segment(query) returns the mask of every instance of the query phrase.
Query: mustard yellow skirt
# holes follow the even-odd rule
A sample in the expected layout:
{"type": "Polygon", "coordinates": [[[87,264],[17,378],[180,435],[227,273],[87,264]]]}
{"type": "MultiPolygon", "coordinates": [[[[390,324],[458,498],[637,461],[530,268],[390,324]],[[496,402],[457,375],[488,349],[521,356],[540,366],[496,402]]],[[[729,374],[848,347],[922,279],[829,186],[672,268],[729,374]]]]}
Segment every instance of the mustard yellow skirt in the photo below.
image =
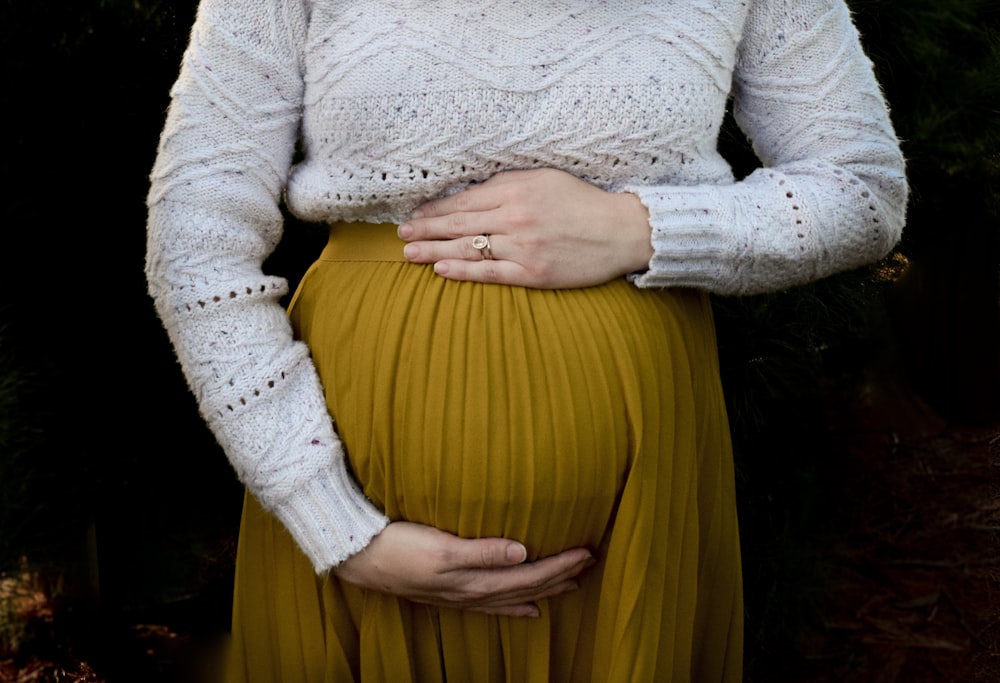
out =
{"type": "Polygon", "coordinates": [[[354,473],[366,493],[390,518],[428,524],[465,537],[502,536],[523,541],[534,559],[576,546],[592,547],[598,559],[574,592],[542,602],[540,618],[507,618],[431,607],[356,588],[317,574],[280,524],[247,496],[239,541],[229,677],[230,683],[368,683],[735,682],[741,681],[743,604],[732,456],[708,297],[693,291],[644,291],[620,280],[599,287],[552,291],[443,280],[428,267],[406,263],[392,225],[335,224],[327,247],[302,280],[289,311],[296,333],[309,344],[354,473]]]}

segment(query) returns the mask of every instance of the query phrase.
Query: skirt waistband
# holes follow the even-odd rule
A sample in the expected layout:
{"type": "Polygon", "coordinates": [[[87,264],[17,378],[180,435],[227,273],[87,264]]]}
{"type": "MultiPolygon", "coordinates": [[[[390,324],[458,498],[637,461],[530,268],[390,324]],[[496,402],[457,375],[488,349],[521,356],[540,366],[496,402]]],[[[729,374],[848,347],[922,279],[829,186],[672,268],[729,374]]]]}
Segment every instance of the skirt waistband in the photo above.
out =
{"type": "Polygon", "coordinates": [[[404,241],[397,236],[397,225],[393,223],[384,223],[380,224],[357,222],[338,222],[330,225],[329,239],[319,258],[324,261],[374,261],[407,262],[403,254],[404,241]]]}

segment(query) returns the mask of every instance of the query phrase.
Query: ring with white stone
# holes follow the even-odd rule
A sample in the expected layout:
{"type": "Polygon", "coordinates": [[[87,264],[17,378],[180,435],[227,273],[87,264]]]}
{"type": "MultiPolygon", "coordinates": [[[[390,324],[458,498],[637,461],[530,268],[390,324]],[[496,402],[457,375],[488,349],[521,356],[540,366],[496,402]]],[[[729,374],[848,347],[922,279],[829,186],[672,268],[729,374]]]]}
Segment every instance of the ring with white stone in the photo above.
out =
{"type": "Polygon", "coordinates": [[[484,260],[489,260],[493,259],[489,236],[484,234],[485,235],[479,235],[473,238],[472,245],[474,248],[479,250],[484,260]]]}

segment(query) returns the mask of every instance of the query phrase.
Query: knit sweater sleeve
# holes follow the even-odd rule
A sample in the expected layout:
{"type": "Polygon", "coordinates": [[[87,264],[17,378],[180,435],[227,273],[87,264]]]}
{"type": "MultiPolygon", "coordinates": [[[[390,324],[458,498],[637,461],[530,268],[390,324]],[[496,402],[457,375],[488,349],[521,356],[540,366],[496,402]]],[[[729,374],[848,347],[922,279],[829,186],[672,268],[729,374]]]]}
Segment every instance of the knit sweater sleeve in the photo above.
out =
{"type": "Polygon", "coordinates": [[[264,274],[262,264],[278,242],[283,227],[279,203],[297,138],[303,89],[300,50],[305,41],[307,9],[300,0],[202,0],[161,135],[148,198],[146,277],[148,288],[200,410],[246,488],[284,524],[320,573],[363,548],[388,522],[362,494],[348,472],[342,447],[326,408],[322,388],[306,347],[295,339],[280,300],[287,291],[286,280],[264,274]]]}
{"type": "Polygon", "coordinates": [[[732,93],[734,118],[751,141],[762,166],[743,179],[729,185],[629,187],[649,209],[654,253],[648,271],[632,278],[641,287],[694,287],[726,295],[749,294],[780,290],[870,263],[887,254],[896,244],[903,228],[908,190],[901,151],[889,119],[887,106],[844,0],[753,0],[738,53],[732,93]]]}

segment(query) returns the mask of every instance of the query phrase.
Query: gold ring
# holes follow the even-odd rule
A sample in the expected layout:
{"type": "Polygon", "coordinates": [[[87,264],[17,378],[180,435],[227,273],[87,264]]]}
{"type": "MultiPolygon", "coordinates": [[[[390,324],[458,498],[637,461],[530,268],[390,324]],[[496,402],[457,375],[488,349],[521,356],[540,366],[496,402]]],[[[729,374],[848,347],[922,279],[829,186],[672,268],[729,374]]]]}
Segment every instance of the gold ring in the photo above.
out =
{"type": "Polygon", "coordinates": [[[484,260],[489,260],[493,259],[489,237],[486,235],[478,235],[473,238],[472,245],[474,248],[479,250],[484,260]]]}

